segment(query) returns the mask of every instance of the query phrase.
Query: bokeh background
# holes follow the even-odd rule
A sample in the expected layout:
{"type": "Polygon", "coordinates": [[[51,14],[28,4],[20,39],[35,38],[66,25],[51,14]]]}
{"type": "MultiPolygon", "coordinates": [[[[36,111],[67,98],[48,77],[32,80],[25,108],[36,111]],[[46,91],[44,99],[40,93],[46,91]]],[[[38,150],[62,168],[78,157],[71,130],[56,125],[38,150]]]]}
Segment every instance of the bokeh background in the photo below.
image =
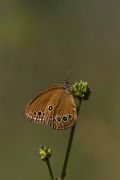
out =
{"type": "Polygon", "coordinates": [[[117,0],[90,0],[34,0],[1,0],[0,3],[0,179],[3,180],[48,180],[50,179],[46,164],[39,159],[38,150],[41,144],[52,147],[53,154],[51,162],[55,176],[59,176],[61,172],[70,130],[60,132],[43,125],[35,125],[25,119],[23,113],[27,103],[42,90],[55,83],[58,83],[63,81],[68,70],[72,67],[72,72],[70,76],[71,84],[82,79],[87,81],[91,85],[92,95],[89,101],[83,103],[75,134],[67,171],[67,180],[79,179],[86,180],[120,180],[120,98],[120,2],[117,0]]]}

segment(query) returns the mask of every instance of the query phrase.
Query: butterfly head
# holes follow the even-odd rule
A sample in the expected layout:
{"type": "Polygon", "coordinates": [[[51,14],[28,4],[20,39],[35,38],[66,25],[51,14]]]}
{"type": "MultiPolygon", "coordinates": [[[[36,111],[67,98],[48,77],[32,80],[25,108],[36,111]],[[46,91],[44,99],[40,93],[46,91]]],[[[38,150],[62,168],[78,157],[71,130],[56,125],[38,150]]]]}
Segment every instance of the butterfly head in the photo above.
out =
{"type": "Polygon", "coordinates": [[[68,79],[68,77],[63,83],[63,90],[66,92],[71,93],[72,91],[70,87],[70,83],[68,79]]]}

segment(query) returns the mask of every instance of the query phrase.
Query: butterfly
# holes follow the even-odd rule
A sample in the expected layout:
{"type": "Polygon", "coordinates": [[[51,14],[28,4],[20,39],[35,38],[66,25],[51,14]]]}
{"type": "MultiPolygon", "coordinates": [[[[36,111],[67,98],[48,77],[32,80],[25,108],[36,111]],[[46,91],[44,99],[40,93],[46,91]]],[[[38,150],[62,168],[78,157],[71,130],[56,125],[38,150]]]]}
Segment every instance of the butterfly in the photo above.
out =
{"type": "Polygon", "coordinates": [[[73,97],[71,88],[70,87],[68,82],[63,83],[65,84],[56,84],[46,90],[43,91],[29,103],[27,104],[25,112],[25,116],[30,120],[36,123],[46,124],[53,128],[58,130],[62,130],[66,129],[70,127],[75,123],[77,119],[77,115],[75,102],[73,97]]]}

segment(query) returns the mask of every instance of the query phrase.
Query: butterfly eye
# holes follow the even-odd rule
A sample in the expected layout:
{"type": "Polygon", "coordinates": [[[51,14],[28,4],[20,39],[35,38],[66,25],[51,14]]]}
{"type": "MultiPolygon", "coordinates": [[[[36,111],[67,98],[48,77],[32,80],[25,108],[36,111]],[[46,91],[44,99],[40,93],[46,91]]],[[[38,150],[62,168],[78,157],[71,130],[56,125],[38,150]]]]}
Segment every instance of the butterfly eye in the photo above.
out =
{"type": "Polygon", "coordinates": [[[36,115],[36,112],[34,112],[34,115],[36,115]]]}
{"type": "Polygon", "coordinates": [[[38,112],[38,114],[40,117],[42,113],[40,112],[38,112]]]}
{"type": "Polygon", "coordinates": [[[63,117],[63,121],[65,122],[69,119],[68,118],[65,114],[63,117]]]}
{"type": "Polygon", "coordinates": [[[70,114],[68,116],[70,120],[72,117],[72,115],[70,114]]]}
{"type": "Polygon", "coordinates": [[[61,117],[59,116],[57,116],[56,119],[59,123],[61,121],[61,117]]]}
{"type": "Polygon", "coordinates": [[[48,108],[49,111],[52,111],[53,110],[53,106],[51,105],[49,105],[48,108]]]}
{"type": "Polygon", "coordinates": [[[50,120],[53,120],[53,115],[51,115],[50,118],[50,120]]]}

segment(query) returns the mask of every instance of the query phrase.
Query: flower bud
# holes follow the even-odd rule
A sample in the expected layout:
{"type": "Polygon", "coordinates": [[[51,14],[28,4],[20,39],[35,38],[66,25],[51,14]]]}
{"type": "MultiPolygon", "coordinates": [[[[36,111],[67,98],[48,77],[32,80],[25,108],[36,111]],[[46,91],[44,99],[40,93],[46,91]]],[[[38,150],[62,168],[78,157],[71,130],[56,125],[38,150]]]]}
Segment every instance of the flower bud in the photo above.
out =
{"type": "Polygon", "coordinates": [[[83,100],[81,99],[88,100],[91,93],[90,88],[91,87],[89,87],[87,82],[83,82],[82,79],[80,82],[76,82],[73,86],[72,84],[71,90],[72,89],[73,96],[77,98],[83,100]]]}
{"type": "Polygon", "coordinates": [[[39,152],[41,160],[45,161],[46,160],[51,157],[51,149],[50,148],[45,146],[41,146],[39,149],[39,152]]]}

